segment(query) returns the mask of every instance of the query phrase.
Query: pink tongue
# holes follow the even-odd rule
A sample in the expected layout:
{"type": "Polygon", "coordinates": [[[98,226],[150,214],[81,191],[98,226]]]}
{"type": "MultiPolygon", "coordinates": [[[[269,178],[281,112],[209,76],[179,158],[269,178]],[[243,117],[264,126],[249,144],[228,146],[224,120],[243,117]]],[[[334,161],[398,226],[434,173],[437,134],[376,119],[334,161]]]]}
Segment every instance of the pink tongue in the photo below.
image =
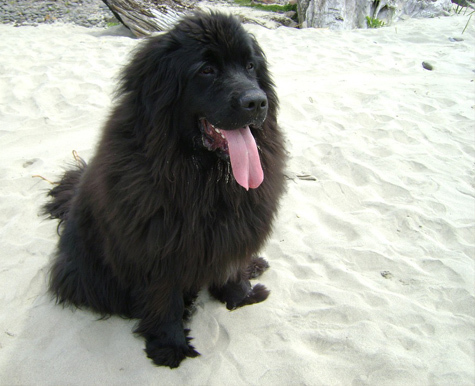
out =
{"type": "Polygon", "coordinates": [[[256,188],[262,183],[264,176],[255,140],[251,133],[249,126],[244,127],[244,128],[232,130],[221,130],[227,140],[231,164],[234,176],[237,182],[247,190],[250,188],[256,188]]]}

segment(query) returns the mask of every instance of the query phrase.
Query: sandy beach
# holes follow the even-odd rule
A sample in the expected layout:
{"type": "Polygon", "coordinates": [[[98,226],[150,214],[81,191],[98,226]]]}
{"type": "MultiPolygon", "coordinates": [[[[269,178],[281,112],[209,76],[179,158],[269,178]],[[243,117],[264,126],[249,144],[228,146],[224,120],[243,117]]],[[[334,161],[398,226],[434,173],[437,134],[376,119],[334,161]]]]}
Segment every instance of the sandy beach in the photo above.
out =
{"type": "Polygon", "coordinates": [[[273,235],[262,253],[272,266],[259,280],[273,292],[266,302],[230,312],[202,290],[190,328],[201,357],[185,360],[178,369],[156,368],[143,353],[144,341],[131,333],[135,322],[114,317],[100,322],[95,314],[82,310],[72,311],[53,304],[47,291],[48,263],[57,242],[56,223],[41,217],[40,208],[51,185],[33,175],[40,175],[54,181],[72,159],[73,149],[86,160],[92,156],[102,124],[107,118],[118,73],[139,41],[124,35],[122,28],[94,29],[61,24],[19,28],[0,24],[0,385],[475,385],[475,25],[473,20],[462,35],[468,16],[454,16],[434,19],[410,20],[377,30],[336,31],[248,26],[267,54],[280,99],[280,123],[285,134],[290,157],[287,170],[288,191],[282,203],[273,235]],[[433,71],[424,70],[422,62],[431,63],[433,71]]]}

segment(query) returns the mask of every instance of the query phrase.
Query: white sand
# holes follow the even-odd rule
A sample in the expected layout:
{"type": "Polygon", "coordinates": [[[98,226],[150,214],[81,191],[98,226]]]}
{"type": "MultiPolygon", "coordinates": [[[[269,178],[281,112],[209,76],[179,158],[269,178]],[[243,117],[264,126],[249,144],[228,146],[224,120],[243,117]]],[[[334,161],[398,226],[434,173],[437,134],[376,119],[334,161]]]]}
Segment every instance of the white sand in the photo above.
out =
{"type": "Polygon", "coordinates": [[[275,31],[250,26],[268,55],[281,100],[280,120],[287,137],[291,158],[288,169],[289,186],[274,233],[264,252],[273,267],[259,280],[273,291],[267,302],[231,312],[202,292],[191,327],[201,357],[184,361],[178,370],[154,367],[142,352],[144,342],[130,333],[135,322],[114,318],[98,322],[94,314],[84,311],[71,312],[53,304],[46,293],[46,267],[57,242],[56,224],[38,216],[49,184],[30,176],[38,174],[54,179],[71,158],[73,148],[88,160],[110,106],[115,76],[137,41],[123,36],[111,36],[101,31],[69,26],[0,27],[0,384],[193,385],[473,385],[475,381],[475,264],[475,195],[474,174],[475,146],[475,38],[474,21],[462,36],[467,17],[451,17],[439,19],[413,20],[379,30],[345,31],[279,29],[275,31]],[[423,60],[434,64],[433,72],[422,69],[423,60]],[[448,40],[453,37],[465,39],[457,43],[448,40]],[[315,180],[297,177],[308,174],[315,180]]]}

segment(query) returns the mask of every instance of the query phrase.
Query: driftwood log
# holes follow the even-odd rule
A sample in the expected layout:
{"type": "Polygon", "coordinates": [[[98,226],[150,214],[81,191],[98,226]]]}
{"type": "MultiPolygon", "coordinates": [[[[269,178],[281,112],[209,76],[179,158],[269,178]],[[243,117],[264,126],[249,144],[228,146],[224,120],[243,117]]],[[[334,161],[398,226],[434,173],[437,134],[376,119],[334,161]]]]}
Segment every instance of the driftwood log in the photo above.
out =
{"type": "Polygon", "coordinates": [[[458,5],[458,6],[470,8],[475,9],[475,2],[471,0],[451,0],[452,2],[453,3],[458,5]]]}
{"type": "Polygon", "coordinates": [[[154,32],[164,31],[169,29],[183,16],[191,12],[194,8],[194,2],[186,0],[103,0],[119,21],[132,31],[135,36],[140,37],[147,36],[154,32]]]}

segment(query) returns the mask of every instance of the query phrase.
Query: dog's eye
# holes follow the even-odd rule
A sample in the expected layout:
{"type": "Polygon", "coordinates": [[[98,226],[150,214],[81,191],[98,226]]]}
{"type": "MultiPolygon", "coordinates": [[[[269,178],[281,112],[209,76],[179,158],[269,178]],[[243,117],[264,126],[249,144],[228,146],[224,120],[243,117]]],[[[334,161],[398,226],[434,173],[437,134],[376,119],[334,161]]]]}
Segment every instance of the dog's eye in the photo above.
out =
{"type": "Polygon", "coordinates": [[[201,69],[200,74],[205,75],[211,75],[215,74],[215,69],[211,66],[206,66],[201,69]]]}
{"type": "Polygon", "coordinates": [[[249,62],[246,67],[247,70],[250,71],[254,70],[255,66],[254,63],[250,62],[249,62]]]}

